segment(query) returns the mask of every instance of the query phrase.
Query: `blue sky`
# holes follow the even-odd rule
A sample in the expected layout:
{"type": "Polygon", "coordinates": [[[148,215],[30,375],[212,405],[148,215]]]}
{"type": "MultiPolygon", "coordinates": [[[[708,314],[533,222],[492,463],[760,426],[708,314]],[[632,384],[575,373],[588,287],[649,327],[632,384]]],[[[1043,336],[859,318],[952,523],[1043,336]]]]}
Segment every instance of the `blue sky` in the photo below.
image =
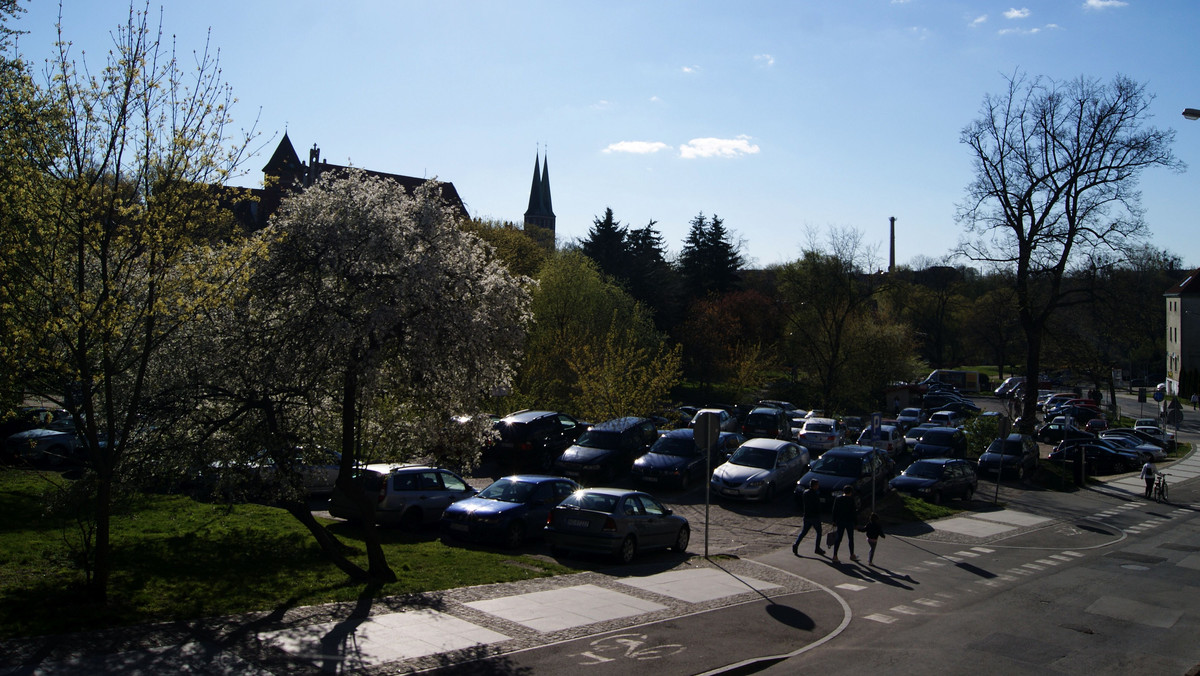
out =
{"type": "MultiPolygon", "coordinates": [[[[1193,168],[1183,175],[1155,169],[1142,175],[1141,187],[1153,243],[1200,267],[1200,122],[1187,122],[1180,114],[1184,107],[1200,107],[1200,69],[1195,66],[1200,4],[1192,0],[1034,0],[1013,3],[982,0],[846,0],[736,3],[699,1],[414,2],[282,0],[161,2],[165,32],[176,36],[182,54],[202,48],[207,30],[238,100],[234,112],[238,125],[257,123],[267,147],[248,163],[242,185],[254,185],[285,128],[304,161],[314,143],[327,161],[454,182],[473,216],[519,221],[526,207],[535,153],[547,151],[560,241],[584,238],[594,218],[610,206],[620,222],[638,228],[653,219],[676,254],[696,213],[717,214],[744,244],[744,253],[759,267],[798,258],[810,229],[855,228],[887,267],[888,216],[897,217],[897,263],[946,255],[962,233],[953,216],[971,176],[970,157],[958,134],[977,115],[985,93],[1000,93],[1013,70],[1054,78],[1132,76],[1155,94],[1153,125],[1177,130],[1175,153],[1193,168]]],[[[64,34],[98,66],[129,6],[119,1],[64,0],[64,34]]],[[[51,0],[37,0],[17,23],[25,56],[38,61],[50,53],[57,7],[51,0]]]]}

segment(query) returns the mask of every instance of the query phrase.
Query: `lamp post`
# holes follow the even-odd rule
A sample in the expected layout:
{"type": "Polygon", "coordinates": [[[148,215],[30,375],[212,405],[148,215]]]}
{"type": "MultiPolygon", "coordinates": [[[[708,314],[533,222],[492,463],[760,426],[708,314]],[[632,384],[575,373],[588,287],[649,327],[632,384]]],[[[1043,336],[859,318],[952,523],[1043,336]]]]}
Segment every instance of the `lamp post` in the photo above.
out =
{"type": "Polygon", "coordinates": [[[1184,118],[1194,121],[1200,119],[1200,109],[1192,108],[1185,108],[1182,114],[1184,118]]]}

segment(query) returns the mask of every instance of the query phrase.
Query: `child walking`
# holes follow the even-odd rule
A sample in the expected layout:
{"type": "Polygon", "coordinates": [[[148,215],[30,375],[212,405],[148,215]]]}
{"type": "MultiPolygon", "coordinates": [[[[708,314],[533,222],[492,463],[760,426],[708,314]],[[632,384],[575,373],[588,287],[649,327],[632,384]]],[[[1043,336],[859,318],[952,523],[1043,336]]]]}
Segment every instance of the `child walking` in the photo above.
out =
{"type": "Polygon", "coordinates": [[[876,513],[872,513],[869,518],[867,525],[859,530],[865,533],[866,538],[869,545],[868,566],[873,565],[873,559],[878,541],[878,539],[885,537],[878,515],[876,513]]]}

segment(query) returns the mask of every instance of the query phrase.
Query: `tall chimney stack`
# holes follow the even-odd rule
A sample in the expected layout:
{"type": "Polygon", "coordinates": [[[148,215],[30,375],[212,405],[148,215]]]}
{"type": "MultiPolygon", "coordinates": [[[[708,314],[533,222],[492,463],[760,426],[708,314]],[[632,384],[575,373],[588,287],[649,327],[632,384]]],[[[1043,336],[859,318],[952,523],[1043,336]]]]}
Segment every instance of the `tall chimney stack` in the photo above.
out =
{"type": "Polygon", "coordinates": [[[895,227],[896,217],[893,216],[889,218],[890,224],[890,245],[889,266],[888,271],[890,275],[895,272],[895,241],[895,227]]]}

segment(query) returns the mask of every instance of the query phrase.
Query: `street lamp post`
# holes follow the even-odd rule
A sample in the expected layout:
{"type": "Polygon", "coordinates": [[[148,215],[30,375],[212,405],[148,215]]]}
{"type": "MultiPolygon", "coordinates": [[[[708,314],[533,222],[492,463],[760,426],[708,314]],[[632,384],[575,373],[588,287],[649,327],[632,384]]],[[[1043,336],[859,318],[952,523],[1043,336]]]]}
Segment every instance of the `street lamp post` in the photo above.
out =
{"type": "Polygon", "coordinates": [[[1200,109],[1190,108],[1185,108],[1182,114],[1186,119],[1194,121],[1200,119],[1200,109]]]}

